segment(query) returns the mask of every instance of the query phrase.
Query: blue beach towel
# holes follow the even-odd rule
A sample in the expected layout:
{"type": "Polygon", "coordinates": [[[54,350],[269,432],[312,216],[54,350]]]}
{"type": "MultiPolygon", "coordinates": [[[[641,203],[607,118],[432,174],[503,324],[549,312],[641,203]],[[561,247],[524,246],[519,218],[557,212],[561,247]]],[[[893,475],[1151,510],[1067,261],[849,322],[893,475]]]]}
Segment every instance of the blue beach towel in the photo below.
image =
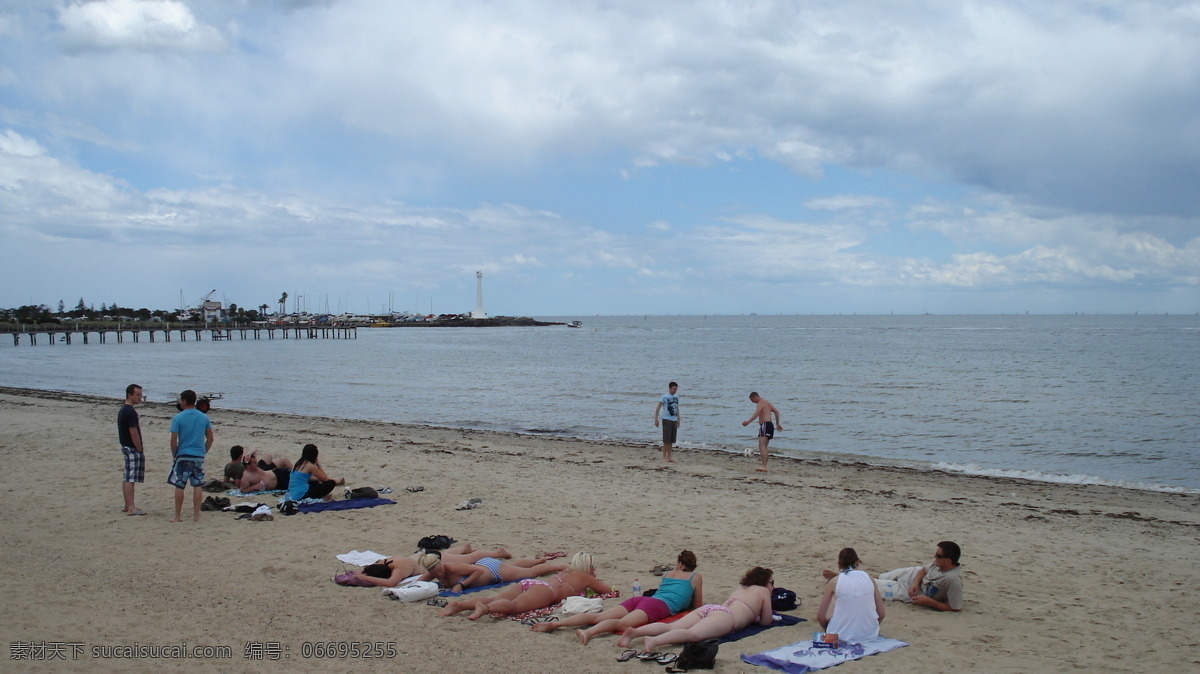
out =
{"type": "Polygon", "coordinates": [[[907,646],[907,643],[882,637],[877,637],[858,644],[846,642],[836,649],[813,648],[811,641],[804,641],[752,655],[741,654],[742,661],[754,665],[764,666],[789,674],[803,674],[830,667],[867,656],[885,652],[907,646]]]}
{"type": "Polygon", "coordinates": [[[740,630],[731,633],[719,639],[718,643],[723,643],[735,641],[757,634],[761,632],[775,627],[795,625],[806,620],[795,616],[775,614],[779,619],[774,621],[769,625],[763,625],[754,623],[740,630]]]}
{"type": "Polygon", "coordinates": [[[312,504],[305,504],[301,502],[299,506],[299,512],[304,513],[311,513],[315,512],[359,509],[391,504],[396,504],[393,500],[381,498],[376,498],[372,499],[357,499],[323,502],[312,504]]]}

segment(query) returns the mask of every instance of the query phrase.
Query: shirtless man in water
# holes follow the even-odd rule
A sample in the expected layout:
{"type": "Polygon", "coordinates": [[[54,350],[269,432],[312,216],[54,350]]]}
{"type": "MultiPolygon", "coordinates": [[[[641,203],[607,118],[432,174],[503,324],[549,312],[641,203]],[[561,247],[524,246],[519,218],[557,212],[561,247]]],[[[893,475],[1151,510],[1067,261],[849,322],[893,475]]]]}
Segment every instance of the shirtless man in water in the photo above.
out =
{"type": "Polygon", "coordinates": [[[757,420],[759,424],[758,444],[761,462],[761,467],[754,469],[759,472],[767,472],[768,454],[768,443],[773,438],[774,432],[783,430],[779,412],[775,406],[755,392],[751,392],[748,399],[756,405],[755,410],[751,417],[742,423],[744,427],[757,420]],[[774,423],[772,423],[772,414],[774,418],[774,423]]]}

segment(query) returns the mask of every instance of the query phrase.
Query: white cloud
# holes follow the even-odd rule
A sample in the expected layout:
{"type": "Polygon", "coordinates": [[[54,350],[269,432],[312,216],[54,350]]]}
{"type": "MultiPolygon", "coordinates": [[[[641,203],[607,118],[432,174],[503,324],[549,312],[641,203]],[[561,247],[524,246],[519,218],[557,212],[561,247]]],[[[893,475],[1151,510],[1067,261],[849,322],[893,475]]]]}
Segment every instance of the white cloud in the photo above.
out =
{"type": "Polygon", "coordinates": [[[66,4],[60,12],[59,21],[63,29],[63,42],[69,49],[88,50],[128,49],[153,51],[164,50],[215,50],[224,48],[224,39],[216,29],[199,23],[185,3],[173,0],[97,0],[99,1],[66,4]]]}

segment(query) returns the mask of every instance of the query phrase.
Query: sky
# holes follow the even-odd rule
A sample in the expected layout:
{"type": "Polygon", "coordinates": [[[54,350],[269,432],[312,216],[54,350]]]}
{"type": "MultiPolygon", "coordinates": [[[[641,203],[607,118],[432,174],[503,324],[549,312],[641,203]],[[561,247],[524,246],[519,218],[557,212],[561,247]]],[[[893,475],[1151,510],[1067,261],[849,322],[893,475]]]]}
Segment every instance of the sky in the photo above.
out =
{"type": "Polygon", "coordinates": [[[613,0],[95,0],[0,0],[0,306],[101,304],[168,309],[195,305],[205,296],[246,307],[275,306],[286,291],[289,311],[458,313],[475,308],[475,271],[483,271],[485,310],[491,315],[558,316],[609,314],[1194,313],[1200,310],[1200,1],[1074,0],[817,1],[613,0]]]}

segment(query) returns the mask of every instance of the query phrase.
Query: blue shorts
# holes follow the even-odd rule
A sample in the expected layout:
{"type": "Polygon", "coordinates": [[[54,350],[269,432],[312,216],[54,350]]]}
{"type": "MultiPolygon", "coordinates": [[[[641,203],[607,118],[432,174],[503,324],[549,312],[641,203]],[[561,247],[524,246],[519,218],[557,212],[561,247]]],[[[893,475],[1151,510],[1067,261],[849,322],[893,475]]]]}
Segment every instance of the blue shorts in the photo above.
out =
{"type": "Polygon", "coordinates": [[[174,463],[167,482],[179,489],[185,488],[189,483],[194,487],[200,487],[204,484],[205,478],[203,468],[203,458],[199,457],[182,456],[177,458],[174,463]]]}
{"type": "Polygon", "coordinates": [[[122,446],[124,471],[123,472],[123,482],[134,483],[140,483],[144,481],[145,458],[143,453],[131,448],[122,446]]]}

